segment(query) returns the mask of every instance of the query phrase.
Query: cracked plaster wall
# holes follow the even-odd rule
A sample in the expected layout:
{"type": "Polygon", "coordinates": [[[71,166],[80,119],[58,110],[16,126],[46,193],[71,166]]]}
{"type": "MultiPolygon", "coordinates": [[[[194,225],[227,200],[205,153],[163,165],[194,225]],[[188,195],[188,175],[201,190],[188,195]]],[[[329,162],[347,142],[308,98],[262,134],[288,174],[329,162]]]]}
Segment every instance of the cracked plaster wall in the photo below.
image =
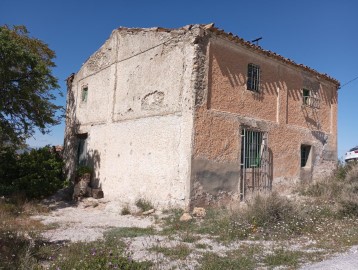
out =
{"type": "MultiPolygon", "coordinates": [[[[199,26],[189,30],[160,31],[155,29],[115,29],[111,36],[95,54],[91,56],[75,76],[69,88],[73,96],[73,106],[67,110],[70,128],[66,126],[66,138],[73,138],[75,133],[88,133],[88,153],[97,153],[101,161],[96,163],[96,176],[107,198],[132,203],[139,198],[145,198],[162,207],[173,206],[185,207],[191,204],[208,204],[215,200],[227,201],[238,197],[240,175],[241,127],[246,126],[269,133],[269,150],[272,156],[272,175],[274,187],[289,186],[293,180],[323,176],[330,173],[337,160],[336,126],[337,118],[337,97],[336,86],[297,68],[252,51],[239,45],[208,35],[199,26]],[[261,86],[259,94],[246,90],[247,63],[258,64],[261,68],[261,86]],[[320,110],[315,111],[302,107],[301,87],[315,90],[321,98],[320,110]],[[313,155],[311,168],[300,169],[300,144],[312,144],[313,155]],[[81,103],[81,92],[84,87],[88,87],[88,100],[81,103]]],[[[75,149],[75,143],[69,143],[68,149],[75,149]]]]}
{"type": "Polygon", "coordinates": [[[185,30],[161,31],[154,29],[119,29],[113,31],[111,36],[99,50],[90,57],[75,76],[72,83],[75,110],[76,133],[88,133],[88,152],[97,151],[100,157],[100,163],[95,173],[107,199],[133,203],[140,198],[148,199],[157,207],[185,207],[189,202],[189,189],[191,157],[194,97],[192,87],[193,60],[195,51],[193,41],[200,31],[199,29],[185,30]],[[84,86],[88,88],[88,97],[86,102],[81,102],[81,92],[84,86]]]}

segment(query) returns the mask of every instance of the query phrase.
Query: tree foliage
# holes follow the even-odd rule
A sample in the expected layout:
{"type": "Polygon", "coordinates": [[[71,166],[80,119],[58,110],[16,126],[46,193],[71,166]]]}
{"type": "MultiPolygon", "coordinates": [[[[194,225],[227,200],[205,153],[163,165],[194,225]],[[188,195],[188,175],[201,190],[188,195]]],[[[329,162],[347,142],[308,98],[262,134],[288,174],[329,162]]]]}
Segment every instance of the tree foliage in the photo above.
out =
{"type": "Polygon", "coordinates": [[[25,194],[27,198],[41,198],[52,194],[64,186],[64,181],[62,175],[62,170],[63,162],[60,156],[56,153],[48,146],[42,148],[33,150],[21,154],[17,154],[13,147],[7,147],[0,149],[0,196],[6,195],[10,195],[14,193],[20,192],[25,194]]]}
{"type": "Polygon", "coordinates": [[[49,127],[60,123],[60,117],[56,115],[57,111],[63,107],[53,104],[56,97],[53,91],[59,88],[57,80],[52,74],[52,68],[56,66],[53,60],[55,53],[45,43],[38,39],[30,37],[28,32],[25,26],[15,26],[12,28],[6,26],[0,26],[0,147],[2,142],[11,142],[17,144],[24,141],[28,137],[34,134],[36,127],[44,134],[49,132],[49,127]]]}

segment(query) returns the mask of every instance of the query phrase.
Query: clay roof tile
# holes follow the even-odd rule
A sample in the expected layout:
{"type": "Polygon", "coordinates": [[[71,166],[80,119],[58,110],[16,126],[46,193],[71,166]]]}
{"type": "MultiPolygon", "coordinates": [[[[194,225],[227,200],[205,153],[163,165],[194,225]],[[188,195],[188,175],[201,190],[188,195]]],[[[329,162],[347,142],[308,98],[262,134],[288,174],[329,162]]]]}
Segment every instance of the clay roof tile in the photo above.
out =
{"type": "Polygon", "coordinates": [[[244,40],[244,39],[232,34],[231,32],[225,32],[224,30],[214,27],[214,23],[207,25],[202,25],[203,29],[221,37],[226,38],[230,41],[240,44],[256,51],[264,54],[268,56],[291,65],[298,67],[313,74],[332,82],[337,85],[338,89],[340,85],[339,81],[331,77],[325,73],[321,73],[312,68],[302,64],[299,64],[289,58],[286,58],[274,52],[268,50],[264,50],[263,48],[252,43],[244,40]]]}

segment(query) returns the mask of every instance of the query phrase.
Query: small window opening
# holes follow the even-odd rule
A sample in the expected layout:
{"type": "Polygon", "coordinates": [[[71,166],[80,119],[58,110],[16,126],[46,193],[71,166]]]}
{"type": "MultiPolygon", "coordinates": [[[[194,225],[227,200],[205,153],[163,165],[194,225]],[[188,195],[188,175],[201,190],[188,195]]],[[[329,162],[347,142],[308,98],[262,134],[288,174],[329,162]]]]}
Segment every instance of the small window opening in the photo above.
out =
{"type": "Polygon", "coordinates": [[[260,67],[257,65],[251,63],[249,64],[248,65],[248,71],[247,78],[248,76],[247,83],[247,90],[256,91],[254,92],[259,92],[260,78],[260,67]]]}
{"type": "Polygon", "coordinates": [[[77,165],[82,166],[87,165],[87,142],[88,134],[86,133],[82,134],[77,134],[78,145],[77,150],[77,165]]]}
{"type": "Polygon", "coordinates": [[[82,88],[81,100],[84,104],[85,103],[87,102],[88,92],[88,86],[86,86],[82,88]]]}
{"type": "Polygon", "coordinates": [[[310,103],[311,91],[307,89],[303,88],[302,90],[303,102],[304,105],[310,105],[310,103]]]}
{"type": "Polygon", "coordinates": [[[310,165],[310,158],[311,146],[309,145],[301,145],[301,167],[309,167],[310,165]]]}

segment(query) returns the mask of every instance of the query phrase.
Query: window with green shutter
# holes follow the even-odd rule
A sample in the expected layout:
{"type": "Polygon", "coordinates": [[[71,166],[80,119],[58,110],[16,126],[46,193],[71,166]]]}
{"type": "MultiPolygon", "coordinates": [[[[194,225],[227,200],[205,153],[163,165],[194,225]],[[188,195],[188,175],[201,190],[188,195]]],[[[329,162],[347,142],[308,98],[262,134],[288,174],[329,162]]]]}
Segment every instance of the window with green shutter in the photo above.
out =
{"type": "Polygon", "coordinates": [[[88,86],[86,86],[82,88],[81,99],[82,102],[85,103],[87,102],[88,94],[88,86]]]}

